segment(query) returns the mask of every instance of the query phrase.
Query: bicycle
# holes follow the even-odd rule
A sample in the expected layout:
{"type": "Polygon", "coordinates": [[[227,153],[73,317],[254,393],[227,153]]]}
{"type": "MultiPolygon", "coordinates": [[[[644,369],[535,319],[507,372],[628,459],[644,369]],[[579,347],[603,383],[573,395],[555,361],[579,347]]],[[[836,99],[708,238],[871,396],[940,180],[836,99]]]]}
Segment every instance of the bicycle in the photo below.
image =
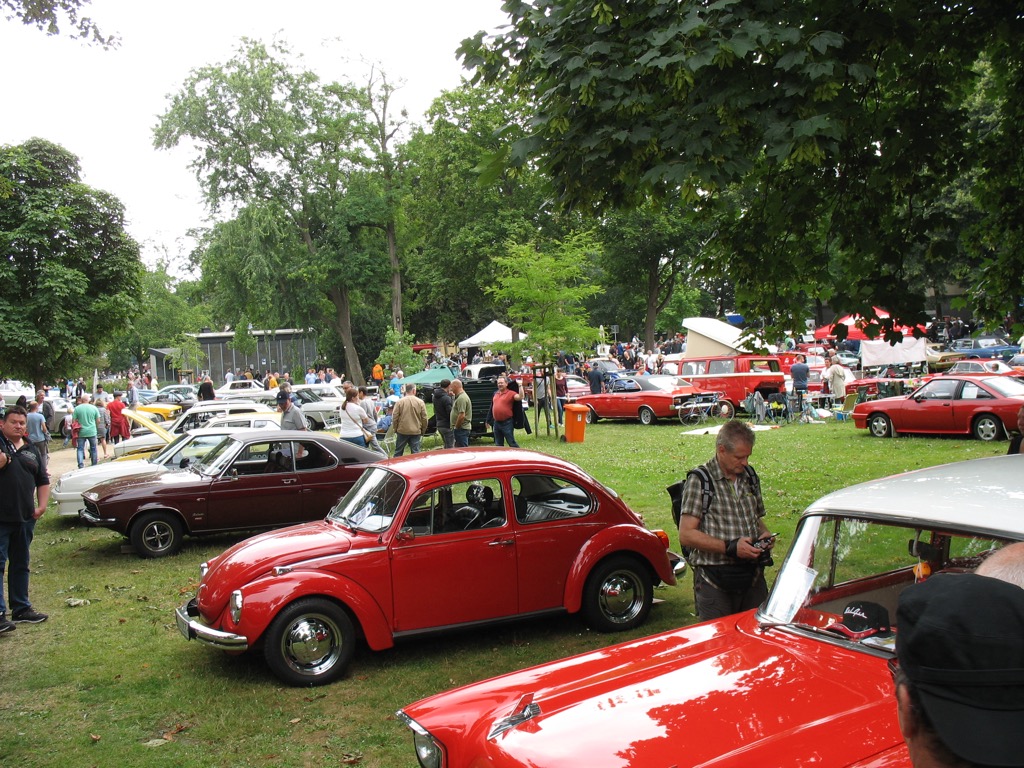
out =
{"type": "Polygon", "coordinates": [[[726,420],[732,419],[735,414],[735,409],[731,402],[722,398],[719,393],[709,393],[695,396],[683,402],[676,410],[681,423],[690,426],[705,422],[712,418],[726,420]]]}

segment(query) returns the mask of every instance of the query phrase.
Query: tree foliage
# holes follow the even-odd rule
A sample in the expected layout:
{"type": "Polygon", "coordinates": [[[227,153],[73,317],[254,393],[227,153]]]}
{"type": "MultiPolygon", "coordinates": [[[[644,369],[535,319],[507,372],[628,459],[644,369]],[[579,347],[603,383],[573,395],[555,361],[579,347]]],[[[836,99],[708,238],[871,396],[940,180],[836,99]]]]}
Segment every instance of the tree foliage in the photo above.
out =
{"type": "Polygon", "coordinates": [[[199,151],[192,165],[211,211],[234,210],[237,217],[214,228],[210,244],[217,256],[203,265],[214,268],[221,301],[266,327],[280,327],[280,320],[294,319],[331,325],[345,346],[346,371],[353,379],[362,375],[352,320],[362,301],[361,290],[375,287],[380,265],[388,266],[384,224],[392,211],[375,178],[369,143],[373,131],[367,120],[368,91],[345,83],[321,84],[316,75],[289,63],[289,50],[279,43],[269,49],[259,42],[244,40],[234,59],[192,72],[155,129],[157,147],[171,147],[189,138],[199,151]]]}
{"type": "Polygon", "coordinates": [[[18,20],[28,26],[34,26],[49,35],[60,35],[62,25],[65,30],[70,26],[73,36],[106,47],[117,45],[117,37],[104,35],[90,17],[82,15],[91,0],[0,0],[0,6],[8,20],[18,20]]]}
{"type": "Polygon", "coordinates": [[[536,361],[546,363],[556,358],[558,350],[575,350],[588,347],[598,340],[598,331],[589,324],[583,303],[600,290],[585,279],[584,262],[601,247],[590,233],[576,233],[562,240],[509,245],[507,253],[494,259],[497,272],[496,283],[487,289],[504,308],[504,313],[513,327],[526,333],[527,339],[510,346],[518,351],[531,353],[536,361]]]}
{"type": "Polygon", "coordinates": [[[79,159],[62,147],[41,139],[32,139],[20,145],[0,147],[0,176],[10,182],[10,195],[0,198],[0,314],[4,319],[4,332],[0,337],[0,354],[6,374],[41,384],[45,380],[73,370],[81,355],[97,352],[108,338],[124,329],[135,311],[141,267],[138,244],[125,232],[124,207],[114,196],[81,183],[79,159]]]}
{"type": "Polygon", "coordinates": [[[462,53],[479,78],[531,102],[531,117],[526,134],[513,145],[506,160],[515,168],[534,162],[553,179],[554,194],[563,206],[631,207],[652,196],[726,208],[718,243],[743,307],[770,317],[797,313],[811,296],[870,316],[873,303],[893,309],[893,321],[919,319],[923,295],[913,287],[913,255],[947,256],[955,251],[960,228],[941,199],[953,182],[976,167],[982,171],[973,193],[985,213],[987,238],[973,231],[970,246],[984,255],[985,272],[971,275],[977,313],[988,316],[1017,308],[1021,295],[1019,275],[1019,195],[1005,193],[1020,186],[1023,19],[1016,4],[993,0],[970,3],[875,3],[715,0],[539,0],[504,4],[512,22],[508,30],[486,41],[482,34],[463,43],[462,53]],[[986,53],[993,61],[997,130],[973,135],[963,107],[976,81],[975,65],[986,53]]]}

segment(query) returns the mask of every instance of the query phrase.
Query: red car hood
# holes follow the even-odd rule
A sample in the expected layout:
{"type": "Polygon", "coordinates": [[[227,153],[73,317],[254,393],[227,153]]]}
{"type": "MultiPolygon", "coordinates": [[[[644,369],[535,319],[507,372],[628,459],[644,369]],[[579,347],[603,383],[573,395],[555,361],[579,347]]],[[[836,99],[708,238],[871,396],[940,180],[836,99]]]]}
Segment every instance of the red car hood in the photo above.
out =
{"type": "Polygon", "coordinates": [[[329,555],[344,554],[350,550],[352,543],[351,535],[341,527],[322,521],[316,521],[260,534],[239,542],[211,561],[199,589],[199,608],[204,615],[218,615],[223,608],[231,592],[251,582],[274,567],[288,565],[329,555]]]}
{"type": "Polygon", "coordinates": [[[512,674],[426,699],[402,710],[449,749],[449,765],[490,766],[587,766],[591,768],[668,768],[672,766],[826,766],[871,765],[878,755],[901,745],[891,683],[885,660],[812,638],[807,638],[773,629],[758,635],[752,612],[741,616],[659,635],[512,674]],[[531,694],[541,713],[489,740],[488,733],[497,722],[521,709],[522,696],[531,694]]]}

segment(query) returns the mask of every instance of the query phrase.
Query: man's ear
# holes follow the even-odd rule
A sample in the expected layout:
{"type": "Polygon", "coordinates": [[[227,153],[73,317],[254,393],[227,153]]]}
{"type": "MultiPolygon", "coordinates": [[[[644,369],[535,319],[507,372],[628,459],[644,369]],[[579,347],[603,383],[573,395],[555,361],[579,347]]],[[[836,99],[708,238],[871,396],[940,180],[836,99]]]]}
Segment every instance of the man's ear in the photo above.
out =
{"type": "Polygon", "coordinates": [[[905,685],[897,685],[895,692],[897,703],[897,710],[899,726],[903,737],[909,746],[914,738],[918,735],[919,728],[913,707],[911,703],[909,692],[905,685]]]}

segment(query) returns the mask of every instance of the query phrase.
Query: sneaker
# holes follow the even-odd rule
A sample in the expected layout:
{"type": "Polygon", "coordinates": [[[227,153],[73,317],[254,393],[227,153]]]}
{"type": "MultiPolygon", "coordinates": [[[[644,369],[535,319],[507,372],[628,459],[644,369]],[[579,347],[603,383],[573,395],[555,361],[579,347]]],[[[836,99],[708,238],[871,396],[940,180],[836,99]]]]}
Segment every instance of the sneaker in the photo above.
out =
{"type": "Polygon", "coordinates": [[[37,612],[30,608],[12,613],[12,619],[14,623],[30,623],[35,624],[44,622],[48,619],[48,615],[37,612]]]}
{"type": "Polygon", "coordinates": [[[0,634],[7,633],[16,630],[16,625],[12,622],[8,620],[4,614],[0,614],[0,634]]]}

